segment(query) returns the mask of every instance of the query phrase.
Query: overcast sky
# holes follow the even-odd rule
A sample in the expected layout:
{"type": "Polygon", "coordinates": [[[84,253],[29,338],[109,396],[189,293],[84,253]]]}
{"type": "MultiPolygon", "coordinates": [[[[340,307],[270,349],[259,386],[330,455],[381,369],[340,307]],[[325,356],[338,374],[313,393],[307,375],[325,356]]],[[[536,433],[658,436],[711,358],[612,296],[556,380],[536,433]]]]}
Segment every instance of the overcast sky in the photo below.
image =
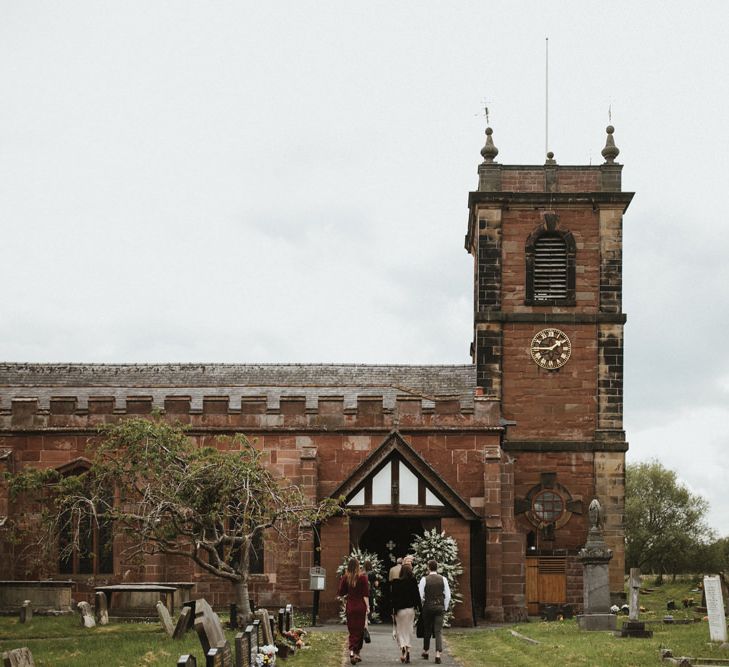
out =
{"type": "Polygon", "coordinates": [[[600,164],[610,107],[623,170],[623,188],[637,192],[625,218],[626,423],[630,462],[656,457],[711,503],[710,524],[721,534],[729,534],[729,345],[727,193],[729,174],[729,40],[729,2],[639,2],[308,2],[0,1],[0,278],[2,286],[0,358],[9,361],[156,362],[160,361],[466,363],[472,327],[472,262],[462,246],[467,223],[467,192],[476,188],[486,101],[501,163],[544,162],[545,36],[550,44],[550,147],[560,164],[600,164]]]}

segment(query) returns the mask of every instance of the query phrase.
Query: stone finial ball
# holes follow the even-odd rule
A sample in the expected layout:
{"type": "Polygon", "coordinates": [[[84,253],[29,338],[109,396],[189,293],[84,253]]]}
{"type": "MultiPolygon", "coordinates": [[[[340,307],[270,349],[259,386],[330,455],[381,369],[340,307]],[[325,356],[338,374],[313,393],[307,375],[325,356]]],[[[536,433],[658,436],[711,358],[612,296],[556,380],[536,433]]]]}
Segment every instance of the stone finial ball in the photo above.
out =
{"type": "Polygon", "coordinates": [[[547,154],[547,158],[551,160],[552,159],[554,158],[554,153],[551,151],[550,150],[547,154]]]}
{"type": "Polygon", "coordinates": [[[486,135],[492,135],[493,131],[492,128],[488,127],[487,127],[485,131],[486,135]]]}
{"type": "Polygon", "coordinates": [[[606,132],[609,134],[613,134],[614,132],[614,128],[612,125],[608,125],[606,129],[606,132]]]}

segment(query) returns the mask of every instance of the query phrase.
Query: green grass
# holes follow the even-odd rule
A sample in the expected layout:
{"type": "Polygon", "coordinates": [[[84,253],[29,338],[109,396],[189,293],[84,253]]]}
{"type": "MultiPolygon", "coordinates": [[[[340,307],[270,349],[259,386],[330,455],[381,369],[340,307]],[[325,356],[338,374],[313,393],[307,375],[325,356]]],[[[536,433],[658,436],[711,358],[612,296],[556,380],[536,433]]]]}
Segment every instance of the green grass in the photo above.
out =
{"type": "MultiPolygon", "coordinates": [[[[0,617],[0,652],[25,646],[31,650],[35,663],[39,667],[135,667],[154,665],[167,666],[174,665],[181,654],[190,653],[196,655],[199,664],[204,664],[202,649],[195,632],[188,632],[184,639],[174,641],[165,634],[159,623],[114,623],[89,629],[81,628],[78,616],[48,617],[34,616],[31,622],[21,625],[16,617],[0,617]]],[[[345,637],[344,633],[310,633],[307,638],[311,646],[302,650],[285,662],[292,667],[340,667],[345,637]]],[[[232,644],[236,631],[226,630],[226,635],[232,644]]]]}
{"type": "MultiPolygon", "coordinates": [[[[669,612],[676,619],[704,618],[690,609],[684,611],[681,602],[684,597],[693,597],[700,604],[701,593],[691,592],[692,583],[687,580],[656,587],[647,578],[643,585],[653,590],[640,596],[640,603],[646,610],[640,614],[641,620],[649,621],[647,628],[654,631],[653,639],[620,639],[607,632],[580,632],[575,620],[552,622],[534,622],[479,631],[450,631],[446,637],[451,652],[467,667],[495,666],[531,667],[535,665],[550,667],[586,666],[593,667],[634,667],[660,664],[659,648],[670,648],[675,656],[684,655],[696,657],[729,658],[729,653],[715,645],[710,645],[708,623],[704,620],[688,625],[668,625],[658,622],[669,612]],[[511,635],[510,628],[539,641],[540,645],[533,645],[511,635]],[[674,599],[679,609],[671,612],[665,611],[668,599],[674,599]]],[[[618,629],[627,617],[618,615],[618,629]]]]}

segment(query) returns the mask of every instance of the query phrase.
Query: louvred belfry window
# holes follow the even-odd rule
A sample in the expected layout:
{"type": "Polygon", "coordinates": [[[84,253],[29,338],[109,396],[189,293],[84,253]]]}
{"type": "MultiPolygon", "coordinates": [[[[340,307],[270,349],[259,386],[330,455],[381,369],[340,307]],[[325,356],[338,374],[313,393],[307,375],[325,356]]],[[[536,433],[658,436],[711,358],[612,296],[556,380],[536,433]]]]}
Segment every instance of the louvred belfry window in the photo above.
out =
{"type": "Polygon", "coordinates": [[[544,234],[537,241],[535,245],[533,283],[534,301],[540,301],[567,298],[568,277],[567,272],[567,249],[565,241],[558,235],[544,234]]]}
{"type": "Polygon", "coordinates": [[[566,306],[575,305],[576,244],[572,234],[565,230],[555,229],[554,223],[549,230],[540,225],[527,239],[525,250],[526,282],[525,289],[525,304],[539,306],[557,305],[566,306]]]}

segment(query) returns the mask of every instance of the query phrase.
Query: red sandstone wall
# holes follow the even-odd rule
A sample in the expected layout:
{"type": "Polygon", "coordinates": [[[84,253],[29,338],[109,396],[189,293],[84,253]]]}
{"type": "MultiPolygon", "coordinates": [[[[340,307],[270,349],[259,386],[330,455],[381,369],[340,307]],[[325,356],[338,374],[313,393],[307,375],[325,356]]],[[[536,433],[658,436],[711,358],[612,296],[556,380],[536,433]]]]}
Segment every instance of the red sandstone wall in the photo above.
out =
{"type": "MultiPolygon", "coordinates": [[[[583,514],[573,513],[568,522],[560,528],[555,529],[555,542],[540,543],[538,547],[549,549],[564,549],[574,552],[583,547],[589,526],[587,515],[587,508],[595,493],[594,466],[594,456],[592,452],[522,452],[513,454],[516,460],[515,467],[515,497],[524,498],[531,489],[540,484],[540,475],[545,472],[556,472],[556,482],[567,488],[574,500],[581,500],[583,504],[583,514]]],[[[518,525],[525,534],[535,528],[522,514],[517,516],[518,525]]]]}
{"type": "Polygon", "coordinates": [[[532,439],[551,440],[592,440],[597,423],[597,342],[595,325],[558,325],[569,336],[572,346],[572,354],[567,364],[557,371],[547,371],[535,365],[530,355],[530,346],[533,336],[545,325],[534,324],[506,323],[503,329],[503,413],[505,418],[516,422],[515,426],[508,426],[508,440],[532,439]]]}
{"type": "Polygon", "coordinates": [[[568,210],[559,210],[559,229],[568,230],[574,235],[577,253],[575,293],[576,305],[562,308],[551,306],[524,306],[526,269],[525,262],[525,244],[529,236],[538,226],[543,224],[542,210],[515,209],[503,211],[502,225],[502,309],[511,312],[564,312],[575,313],[596,312],[598,305],[600,270],[598,213],[588,209],[568,210]]]}
{"type": "MultiPolygon", "coordinates": [[[[498,404],[477,398],[475,408],[465,410],[453,399],[438,400],[433,408],[424,408],[420,400],[399,400],[395,410],[385,410],[381,399],[361,400],[356,409],[345,409],[341,398],[321,400],[316,411],[306,410],[303,399],[281,400],[281,411],[269,412],[264,399],[242,401],[239,411],[230,409],[227,397],[212,397],[204,401],[202,412],[191,413],[189,399],[178,397],[164,401],[168,419],[191,425],[191,435],[202,445],[213,445],[218,435],[244,431],[268,456],[273,469],[300,485],[312,497],[327,495],[372,451],[382,443],[397,423],[403,436],[478,511],[484,504],[483,450],[488,446],[498,448],[499,431],[487,429],[498,422],[498,404]]],[[[49,410],[41,410],[35,400],[13,401],[9,410],[0,411],[0,447],[12,449],[18,467],[55,467],[85,455],[87,443],[97,437],[96,427],[125,417],[112,396],[90,399],[86,408],[80,408],[74,399],[52,401],[49,410]]],[[[126,581],[195,581],[195,595],[205,596],[214,606],[223,607],[233,600],[230,585],[196,570],[189,561],[178,557],[148,559],[142,566],[129,563],[120,558],[121,544],[116,543],[114,575],[105,576],[76,575],[75,599],[92,599],[94,585],[119,582],[127,572],[126,581]]],[[[255,602],[276,608],[289,600],[298,606],[311,606],[312,596],[308,589],[308,573],[313,561],[313,541],[309,535],[294,548],[266,549],[266,575],[254,575],[250,584],[255,602]]],[[[322,594],[322,617],[337,615],[333,592],[336,568],[349,549],[349,532],[341,520],[334,520],[324,528],[322,562],[328,573],[328,590],[322,594]]],[[[152,399],[137,396],[126,400],[126,414],[142,415],[152,413],[152,399]]],[[[457,530],[466,561],[470,556],[468,528],[457,530]]],[[[468,597],[467,615],[470,620],[470,582],[465,575],[462,585],[468,597]]],[[[9,578],[18,574],[7,572],[9,578]]]]}

